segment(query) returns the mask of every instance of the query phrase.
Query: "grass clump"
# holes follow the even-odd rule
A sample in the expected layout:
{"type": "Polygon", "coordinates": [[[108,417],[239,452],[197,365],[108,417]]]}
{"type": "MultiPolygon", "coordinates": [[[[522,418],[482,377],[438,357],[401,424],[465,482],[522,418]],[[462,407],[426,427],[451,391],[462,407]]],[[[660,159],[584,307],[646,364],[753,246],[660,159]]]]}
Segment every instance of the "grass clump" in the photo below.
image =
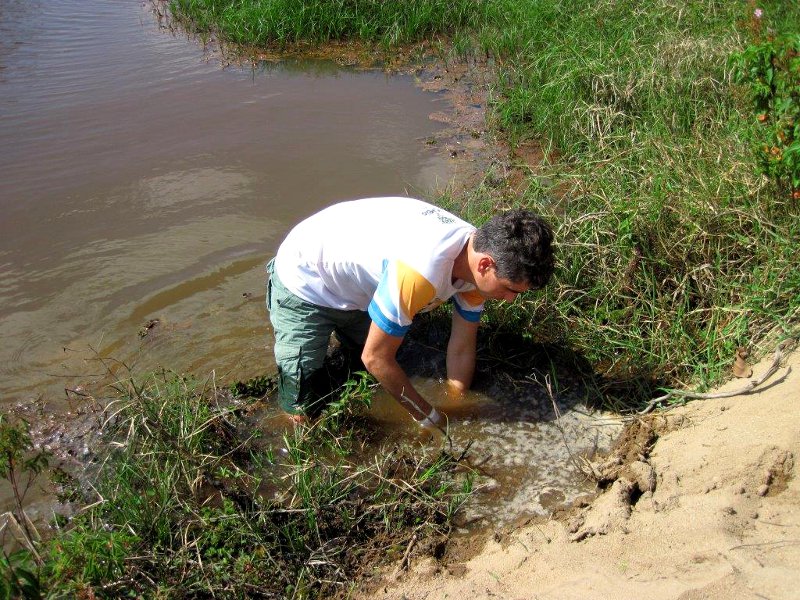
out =
{"type": "Polygon", "coordinates": [[[284,48],[305,43],[317,44],[338,41],[358,40],[388,47],[452,33],[459,29],[477,26],[482,21],[488,2],[484,0],[242,0],[232,2],[225,0],[171,0],[170,7],[173,15],[199,33],[216,35],[223,40],[230,43],[268,48],[284,48]]]}
{"type": "Polygon", "coordinates": [[[444,453],[414,455],[409,449],[387,449],[362,465],[356,458],[360,451],[359,415],[372,389],[367,380],[347,384],[342,395],[313,426],[295,429],[275,446],[254,439],[225,392],[183,377],[160,375],[141,385],[130,380],[108,408],[109,451],[93,476],[84,484],[85,506],[48,541],[30,540],[30,548],[6,557],[0,566],[4,580],[22,597],[163,598],[227,597],[300,598],[329,597],[347,590],[361,570],[374,568],[385,558],[401,554],[411,536],[446,535],[450,518],[469,492],[469,477],[457,483],[453,475],[456,460],[444,453]]]}

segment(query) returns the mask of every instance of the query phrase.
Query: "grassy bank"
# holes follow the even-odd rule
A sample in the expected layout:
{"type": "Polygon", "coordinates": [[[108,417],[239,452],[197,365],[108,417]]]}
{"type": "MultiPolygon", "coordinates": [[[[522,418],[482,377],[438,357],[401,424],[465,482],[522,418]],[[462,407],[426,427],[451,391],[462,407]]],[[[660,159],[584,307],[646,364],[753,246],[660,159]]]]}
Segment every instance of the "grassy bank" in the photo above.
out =
{"type": "Polygon", "coordinates": [[[378,2],[371,0],[249,0],[234,2],[223,0],[173,0],[170,4],[172,14],[181,22],[196,32],[205,35],[215,35],[228,42],[253,47],[285,49],[298,44],[319,44],[331,42],[357,40],[389,47],[478,26],[484,21],[488,3],[484,0],[383,0],[378,2]]]}
{"type": "Polygon", "coordinates": [[[769,350],[782,337],[796,335],[800,306],[800,281],[796,267],[796,246],[800,237],[799,204],[790,181],[760,169],[758,149],[766,133],[753,104],[752,91],[759,83],[736,75],[753,67],[737,56],[746,48],[798,30],[800,11],[795,3],[767,2],[756,5],[745,2],[628,2],[624,1],[574,2],[545,1],[508,4],[517,10],[500,11],[494,18],[498,28],[480,31],[479,42],[504,60],[495,95],[494,124],[518,145],[533,140],[544,148],[545,164],[532,173],[525,193],[507,201],[541,207],[558,226],[561,266],[556,283],[541,297],[529,299],[523,311],[498,306],[494,317],[548,338],[560,340],[586,355],[599,371],[615,379],[657,379],[674,384],[710,384],[728,375],[736,346],[769,350]]]}
{"type": "MultiPolygon", "coordinates": [[[[778,142],[768,142],[765,102],[754,95],[760,85],[752,63],[738,56],[746,49],[797,32],[800,10],[795,3],[698,0],[692,2],[604,0],[496,0],[492,2],[367,2],[173,0],[171,8],[190,28],[241,44],[269,47],[352,39],[386,45],[429,39],[452,39],[459,53],[491,57],[499,67],[489,118],[493,128],[518,148],[533,144],[542,148],[544,163],[530,167],[524,191],[512,193],[490,173],[484,186],[463,198],[450,199],[477,223],[499,206],[533,206],[556,224],[561,264],[555,283],[545,292],[509,306],[492,307],[488,319],[496,326],[509,326],[542,340],[568,345],[588,358],[598,372],[615,381],[641,382],[642,396],[628,399],[633,406],[649,393],[653,381],[706,386],[726,376],[736,347],[767,351],[780,339],[797,335],[800,312],[800,276],[794,262],[800,232],[798,182],[791,184],[791,167],[770,168],[778,142]]],[[[796,128],[791,111],[776,114],[786,91],[772,99],[772,120],[796,128]]],[[[777,149],[788,165],[796,134],[777,149]]],[[[800,149],[795,148],[795,174],[800,173],[800,149]]]]}
{"type": "MultiPolygon", "coordinates": [[[[367,460],[355,458],[368,434],[358,425],[372,389],[366,380],[349,383],[342,395],[313,426],[291,430],[275,445],[253,437],[253,424],[242,421],[249,405],[212,384],[164,374],[141,383],[127,381],[107,408],[103,448],[85,480],[65,485],[64,494],[84,508],[43,542],[18,508],[15,520],[25,527],[7,527],[27,549],[0,558],[0,598],[180,598],[187,597],[256,598],[299,598],[344,596],[355,578],[390,559],[400,559],[412,538],[420,543],[447,534],[451,518],[470,490],[471,476],[454,476],[456,461],[448,453],[385,448],[367,460]]],[[[41,453],[32,448],[23,424],[0,420],[0,450],[20,478],[29,466],[42,466],[41,453]]]]}

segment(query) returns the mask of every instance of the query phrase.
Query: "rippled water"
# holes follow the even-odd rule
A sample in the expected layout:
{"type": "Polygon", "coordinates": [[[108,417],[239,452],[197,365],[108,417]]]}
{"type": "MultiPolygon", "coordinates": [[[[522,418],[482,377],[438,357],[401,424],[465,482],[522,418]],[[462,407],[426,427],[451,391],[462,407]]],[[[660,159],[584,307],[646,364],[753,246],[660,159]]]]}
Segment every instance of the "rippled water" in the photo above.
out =
{"type": "Polygon", "coordinates": [[[342,69],[332,63],[292,62],[223,68],[194,41],[159,28],[148,4],[129,0],[1,0],[0,5],[0,336],[0,402],[26,401],[41,394],[50,400],[64,397],[64,390],[123,362],[137,371],[163,366],[238,379],[258,375],[269,369],[272,358],[263,302],[263,266],[286,231],[303,217],[336,200],[373,195],[411,194],[425,196],[451,175],[448,160],[423,143],[438,128],[428,114],[446,109],[437,97],[417,89],[409,78],[342,69]],[[141,328],[152,319],[159,323],[151,329],[141,328]]]}

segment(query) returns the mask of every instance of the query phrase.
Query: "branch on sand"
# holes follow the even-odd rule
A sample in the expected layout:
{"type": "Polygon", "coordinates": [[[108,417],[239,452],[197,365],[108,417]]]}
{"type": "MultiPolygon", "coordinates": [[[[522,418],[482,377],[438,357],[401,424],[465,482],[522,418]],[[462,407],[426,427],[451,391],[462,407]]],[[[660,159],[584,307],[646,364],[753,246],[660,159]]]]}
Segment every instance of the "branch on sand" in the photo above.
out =
{"type": "MultiPolygon", "coordinates": [[[[713,393],[702,393],[672,389],[668,389],[666,394],[657,398],[652,399],[639,414],[646,414],[650,412],[659,404],[672,398],[695,399],[709,399],[730,397],[749,393],[755,390],[777,372],[784,355],[782,350],[779,346],[775,351],[772,362],[768,369],[760,377],[751,380],[744,387],[729,391],[713,393]]],[[[774,384],[783,381],[791,371],[791,367],[787,367],[780,377],[772,382],[774,384]]]]}

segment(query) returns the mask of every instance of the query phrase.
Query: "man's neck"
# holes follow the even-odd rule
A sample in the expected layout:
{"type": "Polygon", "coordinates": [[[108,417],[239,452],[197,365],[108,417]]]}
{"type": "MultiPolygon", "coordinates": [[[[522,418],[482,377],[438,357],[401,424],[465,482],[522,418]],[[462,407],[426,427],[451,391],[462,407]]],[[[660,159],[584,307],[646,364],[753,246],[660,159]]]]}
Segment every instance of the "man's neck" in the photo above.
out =
{"type": "Polygon", "coordinates": [[[475,280],[470,263],[474,256],[474,251],[473,244],[474,232],[469,238],[455,260],[453,266],[452,275],[453,283],[457,280],[461,280],[474,285],[475,280]]]}

